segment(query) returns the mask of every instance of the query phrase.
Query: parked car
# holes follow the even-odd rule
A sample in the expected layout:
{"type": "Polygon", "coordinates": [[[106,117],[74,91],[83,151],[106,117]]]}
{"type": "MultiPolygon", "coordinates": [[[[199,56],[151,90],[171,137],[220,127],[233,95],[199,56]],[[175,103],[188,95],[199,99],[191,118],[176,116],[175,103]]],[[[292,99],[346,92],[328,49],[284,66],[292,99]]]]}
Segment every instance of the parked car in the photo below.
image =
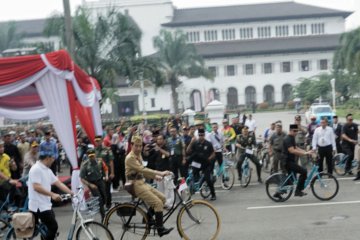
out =
{"type": "Polygon", "coordinates": [[[328,120],[329,124],[331,124],[333,119],[334,114],[335,115],[330,105],[328,104],[313,104],[309,107],[308,111],[305,112],[305,117],[306,123],[310,123],[311,121],[311,117],[314,116],[316,117],[316,123],[319,124],[321,119],[325,116],[328,120]]]}

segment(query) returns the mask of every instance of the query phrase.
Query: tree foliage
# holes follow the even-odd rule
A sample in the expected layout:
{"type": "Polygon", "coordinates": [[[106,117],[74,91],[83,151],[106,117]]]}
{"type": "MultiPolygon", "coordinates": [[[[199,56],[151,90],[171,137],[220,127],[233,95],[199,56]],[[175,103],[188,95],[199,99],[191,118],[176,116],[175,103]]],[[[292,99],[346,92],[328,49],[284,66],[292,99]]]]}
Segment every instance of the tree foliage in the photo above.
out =
{"type": "Polygon", "coordinates": [[[7,22],[9,23],[2,24],[0,28],[0,53],[5,50],[11,48],[15,48],[20,46],[20,43],[22,38],[22,34],[17,33],[16,28],[16,23],[14,22],[7,22]]]}
{"type": "Polygon", "coordinates": [[[172,93],[173,105],[175,112],[178,112],[178,95],[176,88],[181,84],[180,77],[194,78],[202,76],[208,79],[214,79],[213,74],[204,66],[204,62],[201,56],[197,54],[194,44],[188,44],[187,41],[186,35],[180,30],[173,32],[162,30],[159,36],[154,38],[154,46],[158,51],[156,58],[159,62],[159,66],[165,75],[165,82],[170,83],[172,93]]]}

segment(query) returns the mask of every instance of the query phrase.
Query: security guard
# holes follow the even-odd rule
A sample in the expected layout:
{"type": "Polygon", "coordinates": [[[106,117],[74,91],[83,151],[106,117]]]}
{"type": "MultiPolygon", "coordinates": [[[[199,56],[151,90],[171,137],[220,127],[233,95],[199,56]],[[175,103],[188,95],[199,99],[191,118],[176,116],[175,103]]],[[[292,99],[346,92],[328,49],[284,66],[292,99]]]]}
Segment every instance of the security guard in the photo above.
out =
{"type": "Polygon", "coordinates": [[[269,149],[269,155],[273,157],[273,161],[271,169],[271,173],[275,173],[278,172],[279,168],[279,163],[280,165],[280,169],[284,172],[285,170],[281,160],[282,156],[283,141],[286,136],[286,134],[282,129],[282,124],[280,123],[276,123],[275,133],[270,137],[269,144],[270,142],[269,149]]]}
{"type": "Polygon", "coordinates": [[[125,160],[125,172],[127,179],[127,181],[133,184],[135,195],[146,203],[150,208],[148,214],[150,221],[155,213],[156,226],[158,233],[160,237],[164,235],[168,234],[174,229],[172,228],[167,229],[163,225],[163,210],[164,204],[166,200],[164,195],[160,192],[149,185],[145,183],[145,178],[160,180],[165,176],[172,173],[168,171],[158,171],[147,168],[143,166],[141,153],[143,145],[141,137],[137,136],[133,136],[131,140],[132,148],[131,152],[127,156],[125,160]]]}
{"type": "Polygon", "coordinates": [[[167,147],[169,148],[170,152],[170,170],[174,173],[175,177],[175,180],[178,179],[178,173],[180,169],[180,171],[181,177],[185,177],[187,175],[185,167],[186,161],[185,149],[185,145],[181,137],[179,136],[178,135],[177,130],[175,127],[171,127],[170,130],[170,136],[167,140],[167,147]]]}
{"type": "Polygon", "coordinates": [[[261,166],[259,162],[259,161],[255,155],[246,153],[246,149],[252,149],[256,146],[256,141],[254,133],[249,134],[249,128],[248,126],[244,126],[242,130],[242,134],[237,136],[236,141],[236,146],[238,149],[240,155],[238,164],[237,165],[239,179],[241,182],[242,173],[241,168],[246,156],[247,157],[251,159],[250,160],[255,164],[257,170],[258,182],[262,184],[261,173],[261,166]]]}
{"type": "MultiPolygon", "coordinates": [[[[301,125],[301,120],[302,120],[300,115],[296,115],[295,118],[295,123],[298,127],[298,132],[295,137],[296,146],[301,149],[304,150],[306,150],[306,141],[307,129],[305,126],[301,125]]],[[[307,156],[296,156],[297,161],[299,162],[301,166],[306,168],[307,164],[308,164],[308,160],[307,156]]]]}
{"type": "Polygon", "coordinates": [[[111,149],[103,146],[102,141],[102,137],[100,136],[96,136],[95,139],[95,150],[96,158],[98,159],[102,159],[106,164],[109,170],[109,178],[105,183],[106,202],[105,203],[108,210],[111,206],[112,199],[111,192],[111,182],[115,175],[114,174],[114,164],[113,162],[114,158],[111,149]]]}
{"type": "Polygon", "coordinates": [[[95,151],[94,149],[88,149],[87,152],[88,160],[84,161],[81,166],[80,171],[80,176],[82,183],[88,187],[94,197],[99,197],[100,203],[100,213],[103,220],[105,215],[104,204],[106,202],[105,183],[103,179],[104,173],[102,160],[96,158],[95,151]]]}

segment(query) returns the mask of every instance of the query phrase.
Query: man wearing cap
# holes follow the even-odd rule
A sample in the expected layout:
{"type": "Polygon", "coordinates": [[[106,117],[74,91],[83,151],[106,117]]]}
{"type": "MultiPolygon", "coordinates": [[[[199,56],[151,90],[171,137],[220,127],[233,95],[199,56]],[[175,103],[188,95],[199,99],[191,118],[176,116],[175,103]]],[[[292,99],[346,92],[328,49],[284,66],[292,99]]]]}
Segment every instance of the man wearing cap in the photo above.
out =
{"type": "Polygon", "coordinates": [[[281,162],[283,145],[283,142],[287,134],[283,131],[281,123],[276,123],[275,132],[270,138],[269,143],[269,153],[270,155],[273,159],[271,170],[271,174],[274,173],[278,172],[279,168],[279,164],[280,164],[280,168],[284,173],[284,167],[281,162]]]}
{"type": "Polygon", "coordinates": [[[170,151],[170,170],[174,173],[175,177],[175,181],[176,179],[177,181],[179,170],[180,172],[181,177],[185,177],[186,173],[184,171],[184,167],[186,163],[185,146],[185,145],[182,139],[177,133],[177,129],[175,127],[171,127],[173,128],[170,128],[170,136],[167,140],[167,145],[170,151]]]}
{"type": "Polygon", "coordinates": [[[52,156],[55,160],[53,163],[52,167],[51,165],[51,169],[56,176],[57,170],[56,168],[57,164],[56,162],[58,158],[58,150],[57,146],[56,141],[52,139],[52,136],[50,131],[46,131],[45,134],[45,140],[42,142],[41,142],[39,150],[41,154],[46,154],[52,156]]]}
{"type": "Polygon", "coordinates": [[[125,169],[127,178],[127,182],[132,183],[133,185],[135,195],[146,203],[150,208],[147,214],[150,220],[155,214],[155,223],[158,233],[160,237],[164,235],[168,234],[174,229],[172,228],[168,229],[164,227],[163,222],[163,212],[164,204],[166,200],[164,195],[162,193],[145,183],[145,178],[158,180],[162,180],[162,178],[172,173],[168,171],[161,171],[153,170],[143,166],[143,162],[141,154],[143,146],[141,137],[137,136],[133,136],[131,141],[132,145],[132,150],[127,156],[125,162],[125,169]]]}
{"type": "Polygon", "coordinates": [[[315,130],[315,129],[319,127],[319,126],[316,122],[316,116],[312,115],[310,119],[311,121],[307,127],[307,131],[308,133],[307,138],[307,142],[306,142],[308,146],[312,147],[312,141],[315,130]]]}
{"type": "Polygon", "coordinates": [[[223,122],[223,126],[222,133],[224,137],[224,145],[227,150],[231,152],[234,152],[235,150],[235,146],[236,134],[234,130],[230,125],[229,127],[229,123],[227,119],[223,119],[222,124],[223,122]]]}
{"type": "Polygon", "coordinates": [[[95,150],[91,148],[87,150],[87,154],[88,160],[84,161],[81,166],[80,171],[80,176],[82,183],[88,187],[94,197],[99,197],[100,203],[100,213],[103,220],[105,214],[104,205],[106,202],[106,197],[104,177],[105,181],[108,174],[106,164],[104,167],[102,159],[96,157],[95,150]]]}
{"type": "MultiPolygon", "coordinates": [[[[212,131],[209,136],[209,139],[212,144],[215,151],[215,159],[218,163],[218,164],[220,167],[223,161],[223,155],[222,155],[224,143],[224,137],[220,131],[218,129],[218,124],[216,123],[212,123],[212,131]]],[[[213,161],[213,167],[212,167],[214,170],[215,161],[213,161]]]]}
{"type": "Polygon", "coordinates": [[[55,176],[50,168],[54,161],[54,157],[48,153],[43,153],[35,164],[30,170],[29,175],[28,186],[29,206],[29,210],[35,215],[36,219],[40,219],[42,223],[46,225],[47,229],[47,234],[44,239],[49,240],[55,239],[57,234],[58,226],[52,206],[51,200],[57,201],[61,201],[61,196],[51,191],[51,186],[54,185],[62,191],[62,192],[73,195],[70,189],[66,186],[55,176]]]}
{"type": "MultiPolygon", "coordinates": [[[[298,148],[305,150],[306,148],[306,137],[307,131],[306,127],[301,125],[301,120],[302,120],[300,115],[296,115],[295,118],[295,123],[298,127],[298,131],[296,135],[295,136],[295,141],[297,145],[298,148]]],[[[301,166],[306,168],[307,164],[307,157],[305,156],[298,156],[297,154],[296,158],[298,162],[299,161],[301,165],[301,166]]]]}
{"type": "Polygon", "coordinates": [[[114,158],[111,149],[103,146],[102,143],[102,137],[100,136],[96,136],[95,139],[95,150],[96,158],[101,160],[105,162],[109,170],[109,180],[108,178],[106,182],[105,180],[106,203],[106,207],[109,209],[111,206],[112,199],[111,192],[111,182],[114,177],[114,164],[113,162],[114,158]]]}
{"type": "MultiPolygon", "coordinates": [[[[282,160],[284,161],[284,166],[288,173],[294,172],[294,174],[299,173],[300,175],[297,186],[295,192],[295,196],[301,197],[307,195],[303,191],[306,178],[307,178],[307,169],[298,165],[296,162],[295,156],[306,156],[312,153],[311,151],[307,152],[296,145],[295,138],[298,132],[298,124],[290,124],[289,133],[285,138],[283,142],[283,148],[282,152],[283,156],[282,160]]],[[[280,192],[274,194],[275,198],[281,199],[282,197],[280,192]]]]}
{"type": "Polygon", "coordinates": [[[22,176],[25,177],[27,176],[31,168],[36,162],[37,161],[39,156],[39,152],[38,143],[35,141],[31,143],[31,147],[30,151],[27,152],[24,157],[24,167],[22,176]]]}
{"type": "Polygon", "coordinates": [[[249,133],[249,129],[246,125],[242,130],[242,134],[238,135],[236,139],[236,146],[238,150],[237,156],[239,156],[239,161],[237,165],[238,173],[239,180],[241,181],[242,175],[242,165],[246,157],[247,157],[255,164],[257,172],[258,180],[259,183],[262,183],[261,174],[261,166],[258,159],[257,158],[254,154],[250,154],[246,153],[246,149],[254,149],[255,145],[256,145],[256,141],[254,133],[249,133]]]}
{"type": "Polygon", "coordinates": [[[20,172],[21,162],[21,156],[19,151],[17,147],[12,142],[11,135],[12,134],[8,133],[4,135],[4,153],[6,153],[14,162],[13,167],[11,167],[11,177],[15,179],[19,179],[21,176],[20,172]]]}
{"type": "Polygon", "coordinates": [[[242,130],[242,126],[243,127],[239,122],[239,116],[235,116],[237,117],[233,117],[232,120],[232,124],[230,125],[234,130],[236,135],[237,135],[241,134],[242,130]]]}
{"type": "Polygon", "coordinates": [[[314,151],[318,150],[319,158],[319,172],[323,172],[323,164],[324,158],[326,158],[327,168],[328,173],[332,175],[333,169],[333,155],[335,155],[336,151],[335,135],[332,128],[328,126],[328,119],[326,118],[322,118],[320,122],[320,127],[316,128],[312,139],[312,147],[313,151],[314,151]]]}
{"type": "Polygon", "coordinates": [[[212,168],[215,155],[215,152],[211,143],[205,139],[205,129],[198,129],[198,141],[195,137],[192,140],[186,151],[187,154],[192,154],[192,158],[193,162],[192,164],[193,168],[193,173],[196,182],[198,180],[200,175],[200,171],[202,171],[204,175],[204,179],[209,187],[211,194],[211,199],[212,201],[216,200],[216,196],[214,187],[214,183],[212,180],[212,172],[213,174],[212,168]],[[195,167],[194,162],[198,164],[195,167]]]}
{"type": "Polygon", "coordinates": [[[22,173],[23,166],[24,162],[24,157],[26,153],[30,150],[30,146],[29,142],[26,142],[26,136],[25,132],[21,132],[19,136],[20,136],[20,140],[18,144],[17,143],[17,147],[19,150],[21,157],[20,172],[22,173]]]}
{"type": "Polygon", "coordinates": [[[337,149],[337,153],[342,153],[341,143],[341,139],[342,123],[341,125],[338,121],[338,116],[334,115],[336,116],[333,116],[333,120],[332,127],[334,131],[335,137],[336,147],[337,149]]]}

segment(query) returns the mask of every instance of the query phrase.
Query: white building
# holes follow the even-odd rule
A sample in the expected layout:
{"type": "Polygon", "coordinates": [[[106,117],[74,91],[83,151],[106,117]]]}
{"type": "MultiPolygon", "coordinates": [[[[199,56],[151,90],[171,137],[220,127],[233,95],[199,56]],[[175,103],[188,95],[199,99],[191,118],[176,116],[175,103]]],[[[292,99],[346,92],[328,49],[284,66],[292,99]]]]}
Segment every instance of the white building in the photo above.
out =
{"type": "MultiPolygon", "coordinates": [[[[116,7],[134,18],[144,33],[142,44],[144,55],[156,52],[151,41],[158,34],[161,27],[171,30],[181,29],[187,34],[189,42],[194,43],[199,53],[205,60],[206,66],[214,72],[216,76],[215,81],[211,82],[202,78],[194,79],[183,79],[183,83],[179,88],[179,106],[185,109],[189,107],[198,111],[204,109],[207,103],[214,99],[220,100],[230,109],[238,109],[251,105],[253,102],[257,104],[264,102],[281,105],[291,100],[292,87],[302,79],[331,71],[332,60],[335,49],[339,46],[339,37],[345,30],[345,19],[352,13],[343,11],[318,7],[291,2],[214,7],[183,9],[174,8],[170,0],[126,0],[120,1],[100,0],[84,4],[96,12],[103,11],[110,6],[116,7]]],[[[171,104],[170,87],[166,86],[156,91],[151,87],[146,88],[145,107],[147,111],[171,110],[171,104]]],[[[119,90],[121,102],[116,106],[120,109],[125,105],[131,107],[136,114],[142,111],[141,89],[124,85],[119,90]]]]}

